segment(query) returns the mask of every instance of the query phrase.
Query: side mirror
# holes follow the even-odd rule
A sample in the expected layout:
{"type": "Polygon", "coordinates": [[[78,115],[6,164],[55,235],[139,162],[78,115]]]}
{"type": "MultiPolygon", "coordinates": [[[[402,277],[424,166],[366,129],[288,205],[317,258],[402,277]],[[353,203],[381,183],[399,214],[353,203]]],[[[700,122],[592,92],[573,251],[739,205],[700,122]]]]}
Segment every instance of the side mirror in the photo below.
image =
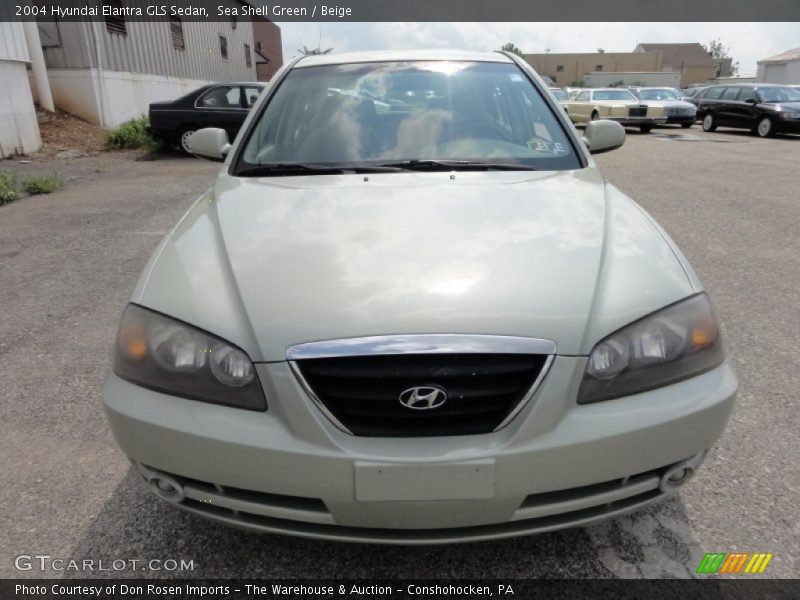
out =
{"type": "Polygon", "coordinates": [[[626,136],[625,130],[619,123],[609,120],[600,119],[588,123],[585,128],[583,139],[590,153],[595,154],[610,151],[619,148],[624,144],[626,136]]]}
{"type": "Polygon", "coordinates": [[[748,98],[744,100],[748,104],[754,105],[758,103],[756,99],[754,98],[748,98]]]}
{"type": "Polygon", "coordinates": [[[223,161],[231,148],[226,131],[218,128],[204,128],[193,133],[189,141],[189,147],[192,154],[215,161],[223,161]]]}

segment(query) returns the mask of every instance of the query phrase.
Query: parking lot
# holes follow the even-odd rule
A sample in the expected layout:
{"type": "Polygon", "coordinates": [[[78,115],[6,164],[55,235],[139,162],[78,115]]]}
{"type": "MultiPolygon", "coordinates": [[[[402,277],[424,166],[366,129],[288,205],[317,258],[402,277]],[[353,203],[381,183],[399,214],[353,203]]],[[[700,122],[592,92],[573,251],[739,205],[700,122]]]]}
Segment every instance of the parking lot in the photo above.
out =
{"type": "Polygon", "coordinates": [[[597,526],[499,542],[414,548],[344,544],[238,532],[186,515],[158,500],[147,490],[114,443],[101,409],[100,386],[110,367],[110,352],[117,321],[138,275],[158,241],[194,199],[210,185],[218,164],[171,155],[152,162],[131,161],[123,155],[109,158],[104,170],[48,196],[31,197],[0,208],[0,417],[4,429],[0,441],[0,577],[41,577],[42,571],[16,571],[13,558],[20,554],[45,554],[62,559],[192,559],[193,572],[102,572],[95,575],[231,577],[690,577],[705,552],[774,552],[766,575],[795,578],[800,566],[798,407],[800,250],[799,135],[762,139],[732,129],[704,134],[696,124],[692,129],[662,128],[647,136],[631,131],[623,149],[596,157],[609,180],[646,208],[677,242],[706,285],[724,327],[725,343],[740,376],[739,399],[728,428],[695,480],[677,496],[644,511],[597,526]]]}

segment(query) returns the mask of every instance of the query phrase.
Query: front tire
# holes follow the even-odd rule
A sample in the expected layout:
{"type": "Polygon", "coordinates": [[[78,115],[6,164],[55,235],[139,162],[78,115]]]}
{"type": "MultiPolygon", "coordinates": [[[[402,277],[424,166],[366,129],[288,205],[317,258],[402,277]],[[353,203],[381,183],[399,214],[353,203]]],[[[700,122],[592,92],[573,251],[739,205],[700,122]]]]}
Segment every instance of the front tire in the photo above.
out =
{"type": "Polygon", "coordinates": [[[755,133],[763,138],[770,137],[774,134],[774,125],[772,121],[769,117],[763,117],[759,122],[756,128],[755,133]]]}
{"type": "Polygon", "coordinates": [[[684,122],[686,123],[681,123],[681,127],[685,129],[691,128],[693,125],[693,123],[689,122],[684,122]]]}
{"type": "Polygon", "coordinates": [[[599,120],[600,117],[598,112],[594,111],[596,112],[592,112],[591,117],[591,121],[594,121],[599,120]]]}
{"type": "Polygon", "coordinates": [[[650,133],[653,128],[653,125],[640,125],[639,128],[641,133],[645,134],[650,133]]]}
{"type": "Polygon", "coordinates": [[[714,117],[711,113],[707,113],[704,117],[702,121],[702,127],[703,131],[708,132],[713,132],[717,127],[716,121],[714,117]]]}
{"type": "Polygon", "coordinates": [[[177,148],[182,152],[188,155],[191,155],[191,151],[189,145],[189,141],[192,135],[197,129],[196,127],[192,126],[185,126],[180,129],[178,133],[177,144],[177,148]]]}

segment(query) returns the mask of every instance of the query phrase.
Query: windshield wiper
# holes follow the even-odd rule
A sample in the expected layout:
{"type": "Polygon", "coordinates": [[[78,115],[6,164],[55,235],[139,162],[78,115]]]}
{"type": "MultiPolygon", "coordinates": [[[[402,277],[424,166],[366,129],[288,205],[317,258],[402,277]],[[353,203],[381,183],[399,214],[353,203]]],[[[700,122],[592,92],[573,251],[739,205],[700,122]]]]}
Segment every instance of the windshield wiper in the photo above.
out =
{"type": "Polygon", "coordinates": [[[300,175],[345,174],[354,173],[378,173],[397,172],[403,169],[387,165],[347,165],[300,163],[269,163],[236,170],[236,176],[277,176],[300,175]]]}
{"type": "Polygon", "coordinates": [[[416,159],[385,163],[381,163],[380,166],[385,167],[398,168],[407,170],[424,171],[441,171],[462,170],[466,171],[477,170],[483,170],[534,171],[539,169],[533,166],[517,163],[491,162],[460,160],[416,159]]]}

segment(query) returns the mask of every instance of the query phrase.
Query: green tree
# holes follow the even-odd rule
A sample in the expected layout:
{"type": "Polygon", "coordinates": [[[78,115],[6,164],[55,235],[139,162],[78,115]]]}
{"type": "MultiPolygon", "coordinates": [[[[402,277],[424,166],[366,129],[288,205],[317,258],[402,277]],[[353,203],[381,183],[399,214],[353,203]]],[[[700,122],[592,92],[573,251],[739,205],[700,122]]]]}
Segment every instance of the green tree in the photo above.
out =
{"type": "Polygon", "coordinates": [[[510,52],[519,56],[524,57],[521,49],[513,43],[509,42],[504,44],[499,50],[504,51],[510,52]]]}
{"type": "MultiPolygon", "coordinates": [[[[731,58],[729,47],[725,46],[721,39],[715,39],[717,40],[712,40],[707,44],[701,44],[711,57],[717,59],[726,59],[731,58]]],[[[731,64],[731,76],[737,76],[739,72],[739,63],[732,61],[731,64]]]]}
{"type": "Polygon", "coordinates": [[[306,56],[315,55],[321,55],[331,53],[333,50],[333,48],[321,49],[320,47],[309,49],[304,45],[302,48],[298,49],[298,52],[306,56]]]}

